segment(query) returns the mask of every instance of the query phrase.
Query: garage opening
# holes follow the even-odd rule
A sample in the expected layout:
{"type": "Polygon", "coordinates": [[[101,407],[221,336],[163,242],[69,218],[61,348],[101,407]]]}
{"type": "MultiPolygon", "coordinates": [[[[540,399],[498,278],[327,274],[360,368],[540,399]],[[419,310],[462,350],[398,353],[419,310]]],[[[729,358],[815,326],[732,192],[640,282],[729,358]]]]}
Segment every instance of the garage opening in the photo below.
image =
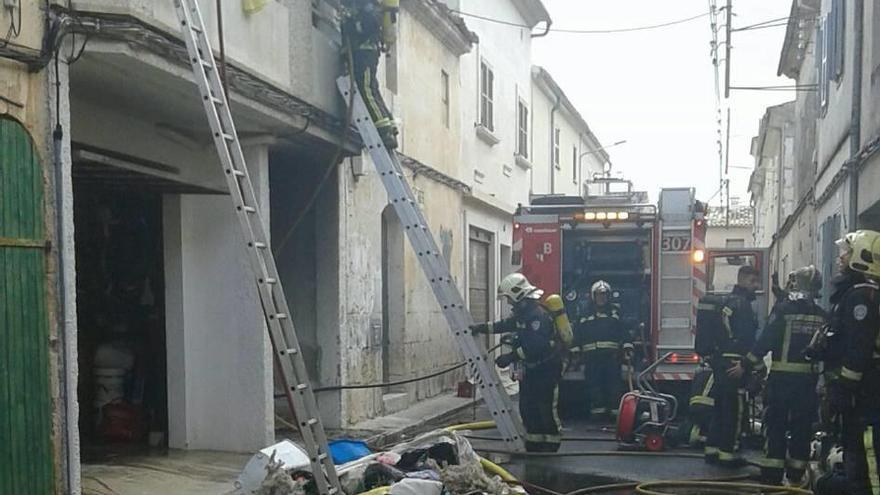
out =
{"type": "Polygon", "coordinates": [[[129,185],[109,186],[78,178],[74,183],[74,215],[77,275],[77,305],[80,417],[79,426],[85,454],[91,446],[145,444],[152,438],[155,444],[163,443],[167,433],[167,405],[162,225],[161,195],[157,192],[144,191],[129,185]]]}
{"type": "Polygon", "coordinates": [[[174,174],[172,167],[76,144],[73,154],[73,174],[77,301],[79,426],[85,461],[92,460],[116,451],[168,446],[168,409],[164,240],[163,235],[163,194],[210,192],[159,176],[174,174]]]}

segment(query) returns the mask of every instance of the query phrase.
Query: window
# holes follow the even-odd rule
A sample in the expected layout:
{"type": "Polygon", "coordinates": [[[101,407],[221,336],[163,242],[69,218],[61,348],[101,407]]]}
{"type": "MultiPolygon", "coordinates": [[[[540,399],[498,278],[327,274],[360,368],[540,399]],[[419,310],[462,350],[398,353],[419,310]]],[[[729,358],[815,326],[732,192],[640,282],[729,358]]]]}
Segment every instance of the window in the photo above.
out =
{"type": "Polygon", "coordinates": [[[573,146],[572,151],[572,182],[577,185],[578,171],[578,151],[577,146],[573,146]]]}
{"type": "Polygon", "coordinates": [[[844,0],[832,0],[831,8],[820,24],[818,32],[818,54],[817,58],[819,77],[819,101],[822,108],[827,106],[829,93],[830,81],[839,81],[843,74],[845,57],[845,16],[846,12],[844,0]]]}
{"type": "Polygon", "coordinates": [[[489,65],[485,61],[481,61],[480,74],[480,125],[490,131],[494,131],[494,73],[489,65]]]}
{"type": "Polygon", "coordinates": [[[447,130],[450,126],[450,87],[449,74],[441,70],[441,99],[443,107],[443,122],[447,130]]]}
{"type": "Polygon", "coordinates": [[[820,23],[817,33],[817,54],[816,59],[819,85],[818,83],[819,101],[820,107],[824,109],[827,105],[828,95],[828,81],[827,77],[828,73],[827,66],[828,61],[827,56],[826,39],[827,35],[826,30],[827,23],[824,21],[820,23]]]}
{"type": "Polygon", "coordinates": [[[553,137],[553,165],[560,169],[560,129],[555,127],[553,137]]]}
{"type": "Polygon", "coordinates": [[[519,99],[517,105],[517,119],[518,123],[517,132],[517,154],[524,158],[528,158],[528,148],[529,112],[527,104],[521,99],[519,99]]]}
{"type": "Polygon", "coordinates": [[[830,15],[829,25],[833,34],[830,36],[832,44],[830,67],[831,71],[830,80],[839,81],[844,69],[845,51],[845,19],[846,11],[845,0],[833,0],[830,15]]]}

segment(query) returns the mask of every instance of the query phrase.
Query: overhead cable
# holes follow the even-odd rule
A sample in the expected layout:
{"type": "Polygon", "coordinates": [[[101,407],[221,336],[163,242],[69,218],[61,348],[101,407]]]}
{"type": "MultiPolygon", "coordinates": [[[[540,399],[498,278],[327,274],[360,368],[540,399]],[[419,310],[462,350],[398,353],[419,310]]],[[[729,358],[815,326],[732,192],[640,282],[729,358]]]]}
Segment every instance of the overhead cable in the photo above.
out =
{"type": "MultiPolygon", "coordinates": [[[[697,15],[658,24],[632,27],[607,29],[572,29],[550,28],[549,32],[573,34],[608,34],[632,32],[656,29],[680,24],[708,16],[710,13],[702,13],[697,15]]],[[[523,28],[531,29],[531,26],[519,23],[451,9],[451,12],[464,17],[473,18],[504,25],[523,28]]]]}

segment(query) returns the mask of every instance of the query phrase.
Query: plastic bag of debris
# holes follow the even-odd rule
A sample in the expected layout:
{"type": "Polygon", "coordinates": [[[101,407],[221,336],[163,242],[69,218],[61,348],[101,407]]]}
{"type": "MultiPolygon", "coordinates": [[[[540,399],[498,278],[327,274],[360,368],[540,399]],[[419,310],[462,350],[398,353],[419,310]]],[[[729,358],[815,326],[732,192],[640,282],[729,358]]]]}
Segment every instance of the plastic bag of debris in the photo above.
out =
{"type": "MultiPolygon", "coordinates": [[[[492,495],[509,495],[523,492],[518,487],[512,490],[500,477],[488,475],[484,470],[480,460],[468,440],[454,432],[437,430],[422,435],[411,441],[399,444],[385,452],[377,453],[337,467],[338,474],[343,491],[348,495],[460,495],[476,493],[484,493],[492,495]]],[[[312,495],[316,493],[310,473],[304,471],[302,466],[287,470],[282,463],[269,462],[265,468],[267,474],[257,490],[238,492],[250,495],[312,495]]]]}

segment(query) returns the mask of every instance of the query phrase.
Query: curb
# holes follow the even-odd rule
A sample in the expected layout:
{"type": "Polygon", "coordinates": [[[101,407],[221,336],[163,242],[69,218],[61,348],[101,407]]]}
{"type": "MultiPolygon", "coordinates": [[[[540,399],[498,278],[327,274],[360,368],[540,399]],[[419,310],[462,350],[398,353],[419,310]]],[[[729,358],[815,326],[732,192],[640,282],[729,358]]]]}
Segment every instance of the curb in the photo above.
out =
{"type": "Polygon", "coordinates": [[[378,433],[363,440],[374,450],[382,450],[388,446],[399,443],[422,432],[428,424],[438,422],[455,415],[470,408],[483,404],[483,399],[477,399],[477,400],[448,409],[442,411],[434,415],[427,416],[412,424],[404,427],[378,433]]]}

